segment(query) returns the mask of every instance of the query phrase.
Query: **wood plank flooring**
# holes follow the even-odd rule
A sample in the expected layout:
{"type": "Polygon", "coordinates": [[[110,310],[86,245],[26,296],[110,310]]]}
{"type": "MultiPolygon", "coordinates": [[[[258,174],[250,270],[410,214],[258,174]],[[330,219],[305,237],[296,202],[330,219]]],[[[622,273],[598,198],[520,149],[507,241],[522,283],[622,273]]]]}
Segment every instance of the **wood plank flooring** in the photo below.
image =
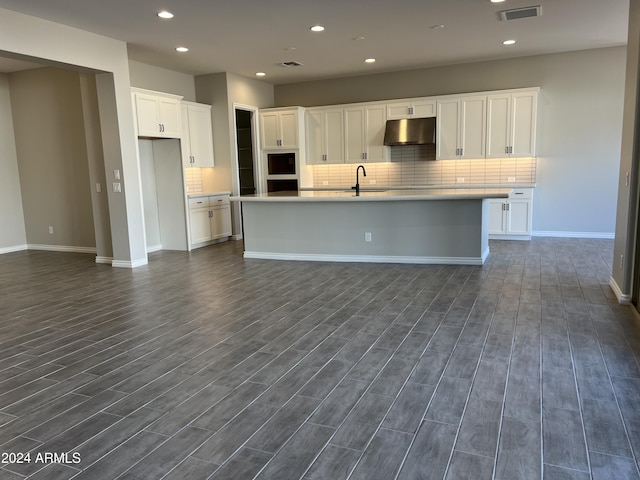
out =
{"type": "Polygon", "coordinates": [[[152,253],[149,265],[131,271],[95,264],[91,255],[31,251],[0,255],[0,456],[0,479],[332,479],[415,479],[480,480],[638,479],[640,447],[640,325],[630,308],[618,305],[609,287],[613,241],[541,238],[528,242],[491,242],[491,255],[483,267],[316,263],[243,260],[241,241],[185,252],[152,253]],[[30,462],[17,463],[11,454],[30,454],[30,462]]]}

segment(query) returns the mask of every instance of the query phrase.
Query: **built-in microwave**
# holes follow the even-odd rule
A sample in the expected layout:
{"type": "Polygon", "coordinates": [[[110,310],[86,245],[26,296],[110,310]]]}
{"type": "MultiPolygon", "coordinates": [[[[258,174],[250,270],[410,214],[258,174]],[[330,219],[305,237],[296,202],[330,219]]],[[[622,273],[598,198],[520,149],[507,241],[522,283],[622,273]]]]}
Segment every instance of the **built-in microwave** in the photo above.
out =
{"type": "Polygon", "coordinates": [[[288,153],[273,153],[267,154],[267,165],[268,175],[296,175],[296,155],[292,152],[288,153]]]}

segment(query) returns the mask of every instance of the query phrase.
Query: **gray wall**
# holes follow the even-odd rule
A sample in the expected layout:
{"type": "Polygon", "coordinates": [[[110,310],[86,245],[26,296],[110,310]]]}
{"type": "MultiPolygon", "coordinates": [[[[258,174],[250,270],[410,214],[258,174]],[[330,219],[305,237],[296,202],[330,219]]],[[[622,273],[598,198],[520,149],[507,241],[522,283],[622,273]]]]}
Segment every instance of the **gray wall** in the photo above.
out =
{"type": "Polygon", "coordinates": [[[537,185],[534,196],[533,232],[544,235],[589,236],[612,236],[615,226],[626,53],[626,47],[611,48],[483,62],[329,80],[275,86],[275,106],[299,105],[313,106],[420,96],[427,96],[537,86],[541,87],[539,105],[537,151],[538,156],[537,185]]]}
{"type": "Polygon", "coordinates": [[[195,91],[195,84],[193,76],[154,66],[149,65],[131,60],[129,60],[129,65],[131,86],[146,89],[183,96],[186,101],[195,101],[196,96],[195,91]]]}
{"type": "Polygon", "coordinates": [[[624,300],[629,300],[633,287],[632,283],[634,247],[638,240],[636,236],[636,225],[638,213],[638,193],[640,181],[640,139],[638,135],[639,92],[640,72],[640,0],[631,0],[630,5],[628,41],[626,63],[626,75],[624,93],[625,97],[622,136],[622,143],[620,159],[618,207],[617,214],[613,264],[612,283],[618,294],[625,296],[624,300]],[[628,172],[630,176],[630,185],[625,181],[628,172]]]}
{"type": "Polygon", "coordinates": [[[0,253],[26,248],[26,235],[20,187],[18,164],[15,142],[13,122],[10,98],[8,76],[0,73],[0,226],[0,253]]]}
{"type": "Polygon", "coordinates": [[[95,247],[95,240],[87,152],[79,74],[73,71],[51,68],[43,68],[9,74],[10,91],[18,161],[27,240],[27,244],[83,247],[95,247]],[[49,226],[53,226],[55,233],[49,234],[49,226]]]}

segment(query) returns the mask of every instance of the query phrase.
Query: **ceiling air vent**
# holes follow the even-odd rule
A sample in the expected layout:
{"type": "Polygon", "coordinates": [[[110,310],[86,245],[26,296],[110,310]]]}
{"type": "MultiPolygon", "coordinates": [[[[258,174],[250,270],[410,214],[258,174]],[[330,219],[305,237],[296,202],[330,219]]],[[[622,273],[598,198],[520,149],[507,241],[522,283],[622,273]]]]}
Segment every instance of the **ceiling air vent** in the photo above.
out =
{"type": "Polygon", "coordinates": [[[500,12],[501,20],[513,20],[532,17],[536,17],[541,15],[541,5],[536,5],[538,6],[533,6],[521,8],[506,10],[500,12]]]}
{"type": "Polygon", "coordinates": [[[295,67],[302,66],[303,64],[299,62],[295,61],[286,61],[288,62],[283,62],[279,64],[280,66],[285,67],[295,67]]]}

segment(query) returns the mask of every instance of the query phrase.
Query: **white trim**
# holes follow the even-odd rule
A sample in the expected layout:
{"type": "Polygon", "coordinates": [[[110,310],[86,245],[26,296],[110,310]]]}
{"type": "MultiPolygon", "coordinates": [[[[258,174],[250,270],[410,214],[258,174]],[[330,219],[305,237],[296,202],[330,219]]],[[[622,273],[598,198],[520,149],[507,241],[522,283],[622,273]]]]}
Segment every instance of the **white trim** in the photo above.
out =
{"type": "Polygon", "coordinates": [[[526,241],[530,241],[532,236],[528,235],[517,235],[497,234],[489,234],[489,239],[492,240],[507,240],[526,241]]]}
{"type": "Polygon", "coordinates": [[[22,245],[18,245],[7,247],[0,248],[0,254],[10,253],[14,252],[23,251],[28,249],[28,245],[24,244],[22,245]]]}
{"type": "Polygon", "coordinates": [[[158,251],[162,249],[162,245],[161,244],[157,244],[159,245],[148,246],[146,250],[148,252],[146,253],[150,253],[158,251]]]}
{"type": "Polygon", "coordinates": [[[232,235],[231,239],[237,241],[244,239],[242,233],[238,233],[240,234],[236,234],[232,235]]]}
{"type": "Polygon", "coordinates": [[[96,247],[65,246],[59,245],[32,244],[31,244],[28,244],[28,250],[47,251],[63,252],[84,253],[97,253],[96,247]]]}
{"type": "Polygon", "coordinates": [[[102,256],[97,255],[95,258],[95,263],[98,264],[106,264],[111,265],[113,260],[113,258],[112,257],[108,257],[102,256]]]}
{"type": "Polygon", "coordinates": [[[344,255],[322,254],[297,254],[245,251],[244,258],[253,259],[288,260],[301,261],[315,261],[326,262],[389,263],[412,264],[439,264],[462,265],[482,265],[488,255],[489,251],[488,248],[481,257],[436,257],[414,256],[388,256],[366,255],[344,255]]]}
{"type": "Polygon", "coordinates": [[[599,232],[578,232],[556,231],[533,231],[531,236],[542,237],[550,237],[573,238],[580,238],[603,239],[615,239],[615,233],[599,232]]]}
{"type": "Polygon", "coordinates": [[[613,291],[617,298],[620,304],[627,305],[631,304],[631,295],[627,294],[623,294],[620,288],[614,278],[610,277],[609,285],[613,291]]]}
{"type": "Polygon", "coordinates": [[[146,257],[132,261],[118,260],[112,260],[112,267],[117,268],[127,268],[131,269],[142,266],[147,265],[148,261],[146,257]]]}

